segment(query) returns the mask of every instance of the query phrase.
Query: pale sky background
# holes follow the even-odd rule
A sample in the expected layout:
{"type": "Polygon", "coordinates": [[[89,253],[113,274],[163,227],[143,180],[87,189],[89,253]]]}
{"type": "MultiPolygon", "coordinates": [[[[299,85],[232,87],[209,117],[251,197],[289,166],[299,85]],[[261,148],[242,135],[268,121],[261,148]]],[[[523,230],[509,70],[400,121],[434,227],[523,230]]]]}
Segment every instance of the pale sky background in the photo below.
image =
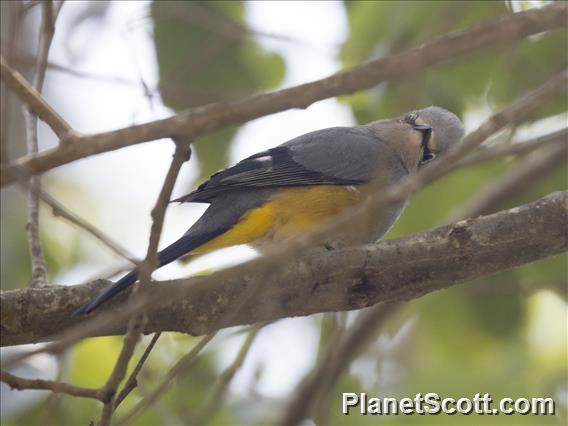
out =
{"type": "MultiPolygon", "coordinates": [[[[83,2],[66,2],[59,17],[50,57],[53,62],[86,72],[131,80],[131,86],[94,79],[84,79],[49,71],[44,92],[47,99],[73,127],[84,133],[105,131],[172,115],[172,111],[162,104],[158,92],[150,104],[139,83],[141,77],[150,89],[158,86],[158,71],[153,44],[148,2],[114,2],[102,20],[84,23],[69,37],[68,27],[85,6],[83,2]]],[[[100,228],[138,257],[144,257],[151,223],[150,213],[171,160],[174,145],[168,141],[155,141],[92,157],[49,171],[44,180],[47,190],[70,209],[100,228]]],[[[283,86],[290,86],[326,76],[341,68],[336,55],[348,32],[346,16],[341,2],[259,2],[247,2],[246,17],[254,29],[291,37],[300,43],[281,42],[270,38],[259,38],[259,43],[266,49],[280,53],[286,61],[287,69],[283,86]]],[[[297,318],[280,321],[263,330],[257,339],[243,367],[231,385],[231,391],[246,396],[256,370],[260,364],[264,370],[258,389],[269,397],[287,396],[313,363],[319,339],[319,330],[310,318],[297,318]]],[[[317,102],[305,110],[287,111],[252,121],[241,127],[230,155],[231,163],[309,131],[332,126],[355,124],[350,109],[333,99],[317,102]]],[[[98,242],[59,219],[54,219],[44,209],[43,224],[51,235],[57,235],[62,249],[72,255],[79,239],[82,262],[54,279],[58,284],[77,284],[103,275],[125,263],[98,242]]],[[[162,236],[162,247],[176,239],[189,228],[205,209],[204,205],[186,204],[169,208],[162,236]]],[[[203,268],[252,257],[251,249],[238,248],[211,255],[186,267],[172,265],[154,274],[159,279],[185,275],[203,268]]],[[[222,350],[217,349],[219,366],[226,366],[232,361],[244,338],[240,336],[225,340],[218,338],[213,346],[223,342],[222,350]]],[[[173,194],[179,196],[198,175],[195,161],[190,161],[183,169],[173,194]]],[[[541,311],[545,314],[566,310],[566,306],[549,293],[541,311]]],[[[40,124],[40,139],[43,149],[57,143],[49,128],[40,124]]],[[[540,315],[531,334],[536,344],[550,320],[540,315]]],[[[466,116],[466,127],[473,128],[484,116],[466,116]]],[[[392,340],[403,340],[408,333],[402,329],[392,340]]],[[[44,369],[52,362],[45,357],[37,361],[44,369]]],[[[361,369],[362,378],[368,373],[368,369],[361,369]]]]}

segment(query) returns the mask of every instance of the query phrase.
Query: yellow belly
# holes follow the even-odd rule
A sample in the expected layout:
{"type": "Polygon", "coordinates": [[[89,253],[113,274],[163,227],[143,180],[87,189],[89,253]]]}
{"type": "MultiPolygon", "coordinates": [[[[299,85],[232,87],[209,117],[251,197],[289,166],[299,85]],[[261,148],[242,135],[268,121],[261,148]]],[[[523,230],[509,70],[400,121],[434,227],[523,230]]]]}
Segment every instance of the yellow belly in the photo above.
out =
{"type": "Polygon", "coordinates": [[[316,229],[343,211],[356,205],[363,200],[364,196],[356,187],[320,185],[306,187],[285,189],[275,195],[260,207],[249,211],[228,231],[204,244],[192,253],[201,254],[213,250],[234,245],[251,243],[269,234],[275,240],[285,239],[306,233],[316,229]]]}

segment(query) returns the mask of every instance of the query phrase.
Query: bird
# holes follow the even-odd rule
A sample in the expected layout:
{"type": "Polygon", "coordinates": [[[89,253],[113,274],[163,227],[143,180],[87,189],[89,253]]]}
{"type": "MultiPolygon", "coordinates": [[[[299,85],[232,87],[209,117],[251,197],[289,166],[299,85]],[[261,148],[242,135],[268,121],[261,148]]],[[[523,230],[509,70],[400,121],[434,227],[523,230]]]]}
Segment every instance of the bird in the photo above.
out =
{"type": "MultiPolygon", "coordinates": [[[[260,249],[315,230],[341,213],[360,204],[377,188],[394,185],[432,161],[437,160],[463,139],[464,126],[455,114],[438,106],[431,106],[394,117],[349,127],[335,127],[318,130],[299,136],[273,148],[255,154],[230,167],[216,173],[190,193],[171,201],[205,203],[210,204],[205,212],[184,235],[158,253],[158,263],[160,267],[187,255],[196,256],[218,249],[240,244],[249,244],[260,249]]],[[[104,303],[136,282],[139,271],[135,268],[74,312],[73,316],[82,316],[90,313],[104,303]]],[[[399,217],[408,201],[404,199],[388,208],[386,213],[377,218],[368,237],[369,242],[382,237],[399,217]]]]}

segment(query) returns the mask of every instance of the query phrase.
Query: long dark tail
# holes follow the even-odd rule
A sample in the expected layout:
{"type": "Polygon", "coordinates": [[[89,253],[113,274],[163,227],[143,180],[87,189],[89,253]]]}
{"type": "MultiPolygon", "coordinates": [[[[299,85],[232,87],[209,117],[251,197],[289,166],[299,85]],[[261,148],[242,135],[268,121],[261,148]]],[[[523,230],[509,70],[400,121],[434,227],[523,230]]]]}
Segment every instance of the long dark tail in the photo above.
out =
{"type": "MultiPolygon", "coordinates": [[[[226,229],[219,229],[217,232],[198,235],[193,235],[187,234],[160,252],[158,254],[159,267],[166,265],[192,251],[219,235],[223,233],[226,229]]],[[[91,312],[110,299],[119,293],[123,291],[132,285],[137,281],[138,273],[138,269],[134,269],[127,274],[118,281],[103,291],[93,299],[81,307],[73,313],[73,317],[85,315],[91,312]]]]}

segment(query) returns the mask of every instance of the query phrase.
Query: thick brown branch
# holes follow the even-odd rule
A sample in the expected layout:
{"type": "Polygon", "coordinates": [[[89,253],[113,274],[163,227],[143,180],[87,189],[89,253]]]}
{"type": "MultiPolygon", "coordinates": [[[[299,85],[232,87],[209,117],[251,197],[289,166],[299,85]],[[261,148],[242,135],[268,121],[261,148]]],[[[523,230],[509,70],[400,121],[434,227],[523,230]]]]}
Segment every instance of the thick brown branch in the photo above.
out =
{"type": "Polygon", "coordinates": [[[259,117],[293,108],[304,108],[319,100],[351,93],[374,86],[385,80],[403,78],[420,72],[428,67],[449,61],[485,48],[504,47],[530,35],[564,27],[568,18],[568,5],[562,2],[545,7],[502,17],[492,22],[477,25],[467,30],[454,32],[437,38],[419,47],[368,62],[352,69],[340,72],[326,78],[286,89],[233,101],[213,104],[193,109],[168,118],[109,132],[70,138],[74,143],[63,144],[56,148],[34,155],[23,157],[1,168],[0,187],[15,181],[88,156],[122,148],[130,145],[176,135],[185,135],[196,138],[232,124],[242,123],[259,117]]]}
{"type": "MultiPolygon", "coordinates": [[[[145,305],[149,310],[145,332],[176,331],[202,336],[224,327],[315,313],[356,309],[387,301],[409,300],[424,294],[567,251],[568,245],[568,192],[554,193],[528,205],[393,240],[385,241],[375,245],[331,251],[315,251],[309,256],[295,260],[269,280],[261,279],[250,271],[250,264],[244,264],[229,275],[221,271],[210,276],[163,282],[148,289],[145,305]],[[233,306],[243,306],[235,313],[233,306]]],[[[80,286],[14,290],[0,294],[2,345],[11,345],[43,341],[77,323],[70,315],[77,307],[98,293],[107,282],[99,281],[80,286]]],[[[124,311],[127,294],[118,297],[99,313],[102,322],[113,311],[124,311]]],[[[107,324],[104,331],[96,334],[112,335],[125,333],[124,320],[107,324]]]]}

